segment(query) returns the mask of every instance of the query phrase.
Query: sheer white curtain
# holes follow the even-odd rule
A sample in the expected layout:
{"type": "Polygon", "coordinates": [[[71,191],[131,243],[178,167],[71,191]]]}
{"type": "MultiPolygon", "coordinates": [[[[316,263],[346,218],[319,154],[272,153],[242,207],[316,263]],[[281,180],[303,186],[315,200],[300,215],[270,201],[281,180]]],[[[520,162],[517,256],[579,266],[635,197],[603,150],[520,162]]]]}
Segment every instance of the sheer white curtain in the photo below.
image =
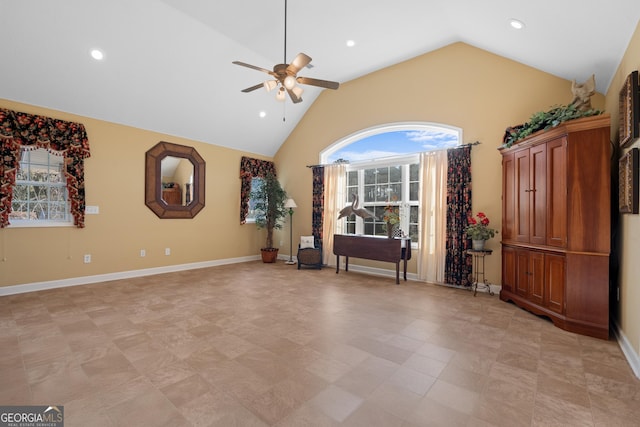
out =
{"type": "Polygon", "coordinates": [[[333,235],[343,233],[343,221],[337,221],[340,210],[344,207],[346,186],[346,164],[334,164],[336,165],[325,166],[324,185],[324,204],[323,227],[323,234],[322,238],[323,244],[323,260],[325,264],[335,266],[335,257],[333,254],[333,235]]]}
{"type": "Polygon", "coordinates": [[[423,281],[435,283],[444,283],[444,278],[446,247],[446,190],[447,168],[447,150],[442,150],[420,153],[420,208],[419,255],[417,261],[418,278],[423,281]]]}

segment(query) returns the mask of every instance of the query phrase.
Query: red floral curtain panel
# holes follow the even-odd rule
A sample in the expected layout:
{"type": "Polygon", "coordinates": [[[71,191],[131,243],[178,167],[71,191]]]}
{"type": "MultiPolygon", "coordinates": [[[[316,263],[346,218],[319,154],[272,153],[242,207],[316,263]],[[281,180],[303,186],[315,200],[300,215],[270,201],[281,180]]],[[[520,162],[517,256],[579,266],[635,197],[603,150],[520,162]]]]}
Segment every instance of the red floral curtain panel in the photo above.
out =
{"type": "Polygon", "coordinates": [[[249,204],[251,189],[252,178],[256,177],[263,178],[272,173],[275,177],[276,173],[275,166],[273,162],[243,156],[241,160],[240,170],[241,188],[240,213],[240,223],[245,225],[249,210],[249,204]]]}
{"type": "Polygon", "coordinates": [[[471,257],[467,256],[466,251],[469,247],[469,241],[465,234],[465,230],[471,210],[471,145],[467,145],[461,148],[451,149],[447,152],[448,169],[447,174],[447,230],[445,266],[445,283],[461,286],[469,286],[469,276],[472,271],[471,257]]]}
{"type": "Polygon", "coordinates": [[[323,225],[324,203],[324,166],[314,166],[312,170],[313,178],[312,199],[312,233],[319,244],[322,248],[323,225]]]}
{"type": "Polygon", "coordinates": [[[71,206],[71,213],[74,219],[74,225],[80,228],[84,227],[85,196],[84,169],[84,159],[90,157],[89,143],[85,129],[82,124],[0,108],[0,229],[8,225],[13,191],[21,148],[26,147],[32,149],[43,148],[56,155],[62,155],[65,159],[65,173],[71,206]]]}

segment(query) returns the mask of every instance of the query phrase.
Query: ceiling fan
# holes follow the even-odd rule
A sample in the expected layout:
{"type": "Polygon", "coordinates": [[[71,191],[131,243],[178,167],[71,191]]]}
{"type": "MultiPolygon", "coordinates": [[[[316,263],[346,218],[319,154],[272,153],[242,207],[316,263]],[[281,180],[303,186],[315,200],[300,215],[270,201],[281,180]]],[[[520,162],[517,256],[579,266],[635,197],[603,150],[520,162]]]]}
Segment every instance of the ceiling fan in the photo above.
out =
{"type": "Polygon", "coordinates": [[[301,97],[303,90],[298,84],[302,84],[337,90],[340,84],[336,82],[300,76],[296,75],[301,69],[305,67],[311,62],[312,58],[303,53],[299,53],[290,64],[286,64],[286,47],[287,25],[287,0],[285,0],[284,27],[284,59],[282,64],[277,64],[273,67],[273,71],[239,61],[233,61],[233,64],[239,65],[266,73],[272,76],[276,80],[268,80],[262,83],[243,89],[242,92],[247,93],[263,87],[268,91],[278,88],[276,99],[283,101],[285,100],[285,92],[288,93],[293,103],[298,103],[302,101],[301,97]]]}

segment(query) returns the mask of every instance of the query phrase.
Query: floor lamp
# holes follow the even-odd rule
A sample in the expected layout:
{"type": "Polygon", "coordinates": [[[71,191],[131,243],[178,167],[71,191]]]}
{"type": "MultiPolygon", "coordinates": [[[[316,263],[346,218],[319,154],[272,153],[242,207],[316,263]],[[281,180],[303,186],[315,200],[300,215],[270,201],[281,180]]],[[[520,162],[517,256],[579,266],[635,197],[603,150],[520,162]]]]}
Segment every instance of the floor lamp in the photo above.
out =
{"type": "Polygon", "coordinates": [[[296,264],[292,257],[292,230],[293,226],[292,217],[294,212],[293,208],[296,208],[297,206],[294,200],[290,198],[286,200],[284,207],[289,209],[290,223],[290,253],[289,260],[285,262],[285,264],[289,264],[291,265],[296,264]]]}

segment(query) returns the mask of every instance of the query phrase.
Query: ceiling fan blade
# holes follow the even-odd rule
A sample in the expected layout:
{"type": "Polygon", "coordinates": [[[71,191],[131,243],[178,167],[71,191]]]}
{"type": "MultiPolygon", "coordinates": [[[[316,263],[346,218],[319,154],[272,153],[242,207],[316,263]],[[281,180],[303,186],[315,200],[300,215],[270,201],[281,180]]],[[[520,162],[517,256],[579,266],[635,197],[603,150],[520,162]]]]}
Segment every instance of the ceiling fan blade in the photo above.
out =
{"type": "Polygon", "coordinates": [[[311,62],[312,58],[307,55],[303,53],[299,53],[287,67],[287,71],[292,73],[295,75],[303,68],[311,62]]]}
{"type": "Polygon", "coordinates": [[[273,72],[274,71],[269,70],[259,67],[253,65],[238,61],[234,61],[231,63],[238,65],[256,70],[264,72],[268,74],[276,76],[273,72]]]}
{"type": "Polygon", "coordinates": [[[261,83],[254,86],[250,87],[247,88],[242,90],[242,92],[247,93],[258,89],[264,87],[264,85],[265,84],[261,83]]]}
{"type": "Polygon", "coordinates": [[[293,103],[298,103],[302,102],[302,98],[297,96],[292,90],[287,90],[288,93],[293,103]]]}
{"type": "Polygon", "coordinates": [[[321,87],[331,89],[338,89],[340,83],[336,82],[318,79],[303,77],[297,77],[298,83],[303,84],[321,87]]]}

